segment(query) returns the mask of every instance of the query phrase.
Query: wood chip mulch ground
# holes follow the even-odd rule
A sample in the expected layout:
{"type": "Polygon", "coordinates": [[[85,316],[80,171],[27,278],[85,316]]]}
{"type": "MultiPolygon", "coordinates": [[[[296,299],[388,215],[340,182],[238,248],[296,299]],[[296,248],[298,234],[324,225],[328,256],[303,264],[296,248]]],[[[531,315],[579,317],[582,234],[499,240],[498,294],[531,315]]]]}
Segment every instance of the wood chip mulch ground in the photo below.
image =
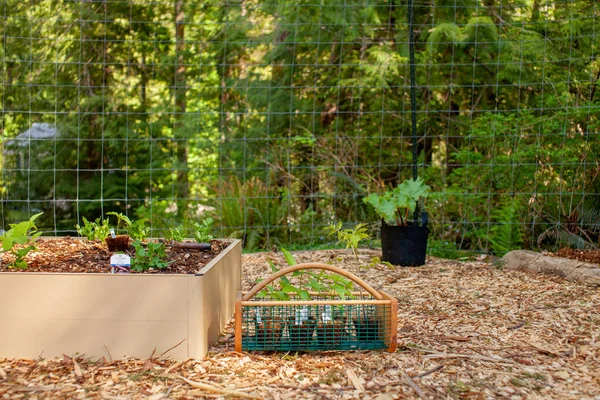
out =
{"type": "MultiPolygon", "coordinates": [[[[505,270],[500,266],[480,261],[461,262],[429,258],[426,266],[415,268],[389,268],[382,264],[366,267],[379,252],[363,250],[357,263],[349,252],[338,250],[295,252],[298,262],[319,261],[341,266],[397,298],[399,303],[398,351],[392,354],[384,352],[264,353],[239,354],[233,351],[233,326],[228,327],[205,360],[177,361],[156,357],[146,359],[94,360],[69,355],[54,360],[30,360],[0,359],[0,398],[30,398],[178,399],[239,397],[274,399],[372,399],[384,400],[404,398],[467,399],[600,399],[600,293],[598,289],[552,276],[505,270]]],[[[286,265],[280,253],[259,253],[243,255],[243,286],[247,289],[270,272],[267,260],[272,259],[280,266],[286,265]]]]}
{"type": "Polygon", "coordinates": [[[592,250],[583,250],[567,248],[562,248],[553,255],[563,257],[585,262],[597,264],[600,266],[600,249],[592,250]]]}

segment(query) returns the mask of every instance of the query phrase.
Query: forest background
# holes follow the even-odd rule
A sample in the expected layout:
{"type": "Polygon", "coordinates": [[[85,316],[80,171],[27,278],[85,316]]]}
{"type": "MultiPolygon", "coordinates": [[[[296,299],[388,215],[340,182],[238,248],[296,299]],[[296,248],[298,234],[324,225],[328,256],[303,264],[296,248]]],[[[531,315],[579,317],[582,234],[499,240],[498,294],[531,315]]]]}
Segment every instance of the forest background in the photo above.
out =
{"type": "MultiPolygon", "coordinates": [[[[376,237],[378,218],[362,199],[371,192],[380,192],[412,176],[412,160],[408,5],[406,0],[234,0],[226,1],[60,0],[0,1],[1,121],[1,228],[44,210],[38,227],[52,235],[75,234],[74,225],[115,210],[146,221],[158,237],[177,224],[185,227],[212,214],[219,235],[243,238],[247,249],[314,247],[328,242],[321,228],[341,220],[347,227],[364,221],[376,237]]],[[[418,172],[434,191],[424,205],[430,216],[430,253],[454,258],[477,252],[503,253],[514,248],[591,247],[598,244],[600,229],[599,131],[600,95],[596,93],[599,79],[600,5],[595,0],[415,0],[413,17],[416,53],[417,135],[418,172]]]]}

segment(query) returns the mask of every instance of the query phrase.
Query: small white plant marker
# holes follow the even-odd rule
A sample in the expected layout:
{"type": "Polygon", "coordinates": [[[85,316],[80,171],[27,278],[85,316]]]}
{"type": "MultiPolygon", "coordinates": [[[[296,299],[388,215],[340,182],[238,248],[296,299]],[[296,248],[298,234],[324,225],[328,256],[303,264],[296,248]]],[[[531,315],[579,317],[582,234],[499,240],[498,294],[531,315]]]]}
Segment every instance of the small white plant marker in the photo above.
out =
{"type": "Polygon", "coordinates": [[[131,259],[129,255],[125,254],[114,254],[110,259],[111,273],[129,273],[130,269],[131,259]]]}

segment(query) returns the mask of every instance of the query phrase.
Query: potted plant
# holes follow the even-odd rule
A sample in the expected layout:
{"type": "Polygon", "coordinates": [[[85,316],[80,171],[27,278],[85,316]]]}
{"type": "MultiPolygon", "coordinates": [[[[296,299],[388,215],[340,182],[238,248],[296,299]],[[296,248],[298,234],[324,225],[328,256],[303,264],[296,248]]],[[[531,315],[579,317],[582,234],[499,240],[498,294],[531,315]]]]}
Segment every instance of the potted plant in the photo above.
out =
{"type": "MultiPolygon", "coordinates": [[[[129,247],[131,240],[130,236],[128,234],[122,235],[116,234],[111,228],[110,233],[105,239],[107,246],[109,251],[113,252],[118,251],[126,251],[129,247]]],[[[117,219],[116,232],[118,233],[122,222],[126,229],[132,225],[131,220],[127,216],[120,213],[112,212],[108,212],[107,215],[114,215],[117,219]]]]}
{"type": "Polygon", "coordinates": [[[418,266],[424,264],[427,246],[427,239],[429,231],[427,227],[427,213],[423,212],[421,224],[410,219],[411,215],[415,210],[419,201],[429,196],[430,188],[421,178],[405,180],[395,188],[380,195],[374,193],[364,198],[364,202],[370,204],[382,220],[381,231],[382,253],[382,260],[394,265],[407,266],[418,266]]]}

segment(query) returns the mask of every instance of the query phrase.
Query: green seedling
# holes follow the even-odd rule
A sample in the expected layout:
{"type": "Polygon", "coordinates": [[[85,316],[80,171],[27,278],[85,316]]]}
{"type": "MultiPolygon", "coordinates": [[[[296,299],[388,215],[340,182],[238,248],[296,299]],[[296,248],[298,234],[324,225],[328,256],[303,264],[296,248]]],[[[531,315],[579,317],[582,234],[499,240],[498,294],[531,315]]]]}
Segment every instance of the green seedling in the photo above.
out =
{"type": "Polygon", "coordinates": [[[131,262],[131,269],[135,271],[144,271],[152,268],[161,269],[165,268],[170,264],[166,260],[165,246],[164,243],[147,242],[145,247],[140,240],[135,240],[132,244],[135,250],[135,256],[131,262]]]}
{"type": "Polygon", "coordinates": [[[37,231],[34,221],[44,213],[39,213],[32,216],[28,221],[24,221],[17,224],[10,224],[11,229],[3,233],[0,237],[0,241],[2,245],[2,249],[0,253],[4,253],[8,252],[16,258],[7,266],[10,268],[19,268],[24,269],[28,266],[25,258],[30,252],[36,250],[34,243],[42,233],[37,231]],[[17,245],[26,245],[22,248],[17,248],[17,245]]]}
{"type": "Polygon", "coordinates": [[[128,227],[127,231],[129,235],[133,240],[137,240],[144,241],[148,238],[151,230],[149,226],[147,226],[144,220],[136,220],[131,223],[128,227]]]}
{"type": "Polygon", "coordinates": [[[75,227],[77,231],[80,236],[85,236],[89,240],[102,240],[108,236],[110,231],[109,225],[109,221],[106,219],[97,218],[94,223],[89,221],[84,217],[82,216],[83,226],[76,224],[75,227]]]}
{"type": "Polygon", "coordinates": [[[169,232],[167,235],[167,239],[178,242],[182,242],[184,239],[184,230],[183,226],[180,225],[173,228],[169,228],[169,232]]]}
{"type": "Polygon", "coordinates": [[[359,268],[364,269],[369,269],[381,264],[386,266],[390,269],[395,269],[395,267],[390,263],[386,261],[382,261],[379,257],[372,257],[370,263],[366,265],[359,266],[359,268]]]}
{"type": "Polygon", "coordinates": [[[210,216],[199,223],[194,221],[192,223],[194,227],[194,237],[196,242],[200,243],[204,243],[209,242],[213,239],[213,235],[211,233],[214,221],[210,216]]]}
{"type": "Polygon", "coordinates": [[[347,248],[351,248],[356,261],[358,261],[358,246],[360,241],[369,239],[370,238],[364,223],[360,223],[352,229],[342,229],[342,221],[337,224],[332,224],[322,230],[329,236],[337,235],[338,242],[345,245],[347,248]]]}
{"type": "Polygon", "coordinates": [[[117,218],[117,222],[116,229],[118,231],[121,225],[122,223],[125,229],[132,225],[132,221],[125,215],[121,213],[113,212],[108,212],[105,214],[114,216],[117,218]]]}

